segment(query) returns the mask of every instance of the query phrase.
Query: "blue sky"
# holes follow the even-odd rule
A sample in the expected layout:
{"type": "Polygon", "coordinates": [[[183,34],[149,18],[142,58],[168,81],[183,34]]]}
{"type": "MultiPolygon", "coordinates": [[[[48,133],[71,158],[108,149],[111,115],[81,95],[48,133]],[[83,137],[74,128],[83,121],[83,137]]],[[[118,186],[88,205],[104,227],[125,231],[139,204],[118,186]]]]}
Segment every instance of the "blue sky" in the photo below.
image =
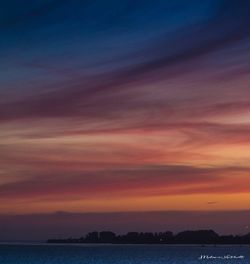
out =
{"type": "MultiPolygon", "coordinates": [[[[249,1],[195,0],[95,1],[59,0],[29,1],[11,1],[0,1],[0,180],[0,222],[11,215],[51,215],[60,210],[74,214],[121,212],[157,211],[204,212],[229,212],[249,210],[250,136],[250,96],[249,81],[250,35],[249,1]]],[[[177,216],[176,229],[184,227],[182,219],[177,216]]],[[[245,224],[241,221],[231,228],[242,230],[245,224]]],[[[208,228],[208,222],[201,222],[201,227],[208,228]]],[[[220,230],[222,224],[213,225],[220,230]]]]}

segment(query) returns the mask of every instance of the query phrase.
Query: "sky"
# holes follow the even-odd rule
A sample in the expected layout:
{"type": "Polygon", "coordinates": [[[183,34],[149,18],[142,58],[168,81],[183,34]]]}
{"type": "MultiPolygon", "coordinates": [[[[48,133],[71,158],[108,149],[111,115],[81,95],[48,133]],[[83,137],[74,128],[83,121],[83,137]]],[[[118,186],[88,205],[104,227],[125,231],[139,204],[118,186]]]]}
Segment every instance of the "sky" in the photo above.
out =
{"type": "Polygon", "coordinates": [[[91,1],[69,0],[10,0],[0,2],[0,210],[0,236],[4,239],[36,239],[54,234],[58,236],[97,229],[114,229],[122,232],[133,229],[164,229],[181,230],[185,228],[212,228],[219,232],[245,232],[250,220],[250,79],[249,70],[250,48],[250,2],[246,0],[146,0],[142,1],[122,0],[91,1]],[[63,229],[55,229],[59,221],[63,221],[63,229]],[[39,234],[37,226],[41,221],[43,225],[39,234]],[[223,226],[230,216],[233,221],[223,226]],[[126,217],[126,222],[117,220],[126,217]],[[154,219],[149,223],[145,218],[154,219]]]}

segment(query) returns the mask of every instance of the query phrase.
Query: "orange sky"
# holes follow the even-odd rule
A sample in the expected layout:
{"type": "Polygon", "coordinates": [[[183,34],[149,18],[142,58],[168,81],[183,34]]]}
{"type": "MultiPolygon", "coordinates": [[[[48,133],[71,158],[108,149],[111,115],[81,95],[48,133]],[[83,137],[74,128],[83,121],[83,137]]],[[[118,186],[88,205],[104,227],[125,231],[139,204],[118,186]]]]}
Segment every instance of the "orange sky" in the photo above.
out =
{"type": "Polygon", "coordinates": [[[250,196],[249,167],[250,155],[247,131],[249,124],[240,124],[232,122],[227,122],[228,114],[224,119],[220,115],[220,121],[213,122],[205,120],[192,122],[164,124],[162,128],[160,122],[158,127],[108,129],[91,131],[87,125],[82,124],[80,129],[71,128],[75,120],[70,120],[71,125],[59,124],[55,126],[52,121],[42,121],[47,125],[39,124],[31,120],[23,122],[13,122],[2,125],[1,136],[5,138],[1,151],[0,190],[0,197],[2,201],[0,208],[1,213],[10,214],[17,213],[52,212],[62,210],[72,212],[148,211],[155,210],[232,210],[249,209],[250,196]],[[54,134],[50,134],[49,129],[54,129],[54,134]]]}
{"type": "Polygon", "coordinates": [[[192,9],[181,1],[177,6],[171,1],[153,1],[145,5],[128,8],[125,1],[108,3],[88,4],[90,17],[85,13],[85,6],[79,2],[59,4],[50,9],[38,1],[13,10],[6,2],[3,20],[4,41],[1,45],[2,62],[0,88],[0,215],[18,214],[51,213],[59,211],[80,212],[178,211],[233,211],[250,209],[250,122],[249,27],[249,4],[217,1],[194,1],[192,9]]]}

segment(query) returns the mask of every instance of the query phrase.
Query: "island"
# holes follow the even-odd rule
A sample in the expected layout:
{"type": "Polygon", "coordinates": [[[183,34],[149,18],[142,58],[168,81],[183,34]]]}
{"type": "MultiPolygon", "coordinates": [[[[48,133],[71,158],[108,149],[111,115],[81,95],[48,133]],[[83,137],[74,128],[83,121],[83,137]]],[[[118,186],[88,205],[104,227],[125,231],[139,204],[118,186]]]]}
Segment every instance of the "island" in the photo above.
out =
{"type": "Polygon", "coordinates": [[[112,244],[197,244],[206,245],[233,244],[237,244],[241,245],[246,244],[250,244],[250,234],[240,235],[218,235],[215,231],[211,230],[196,230],[194,231],[184,231],[174,234],[170,231],[151,233],[153,232],[129,232],[124,235],[118,235],[111,231],[91,232],[79,238],[53,239],[48,239],[46,243],[72,243],[101,244],[105,243],[112,244]]]}

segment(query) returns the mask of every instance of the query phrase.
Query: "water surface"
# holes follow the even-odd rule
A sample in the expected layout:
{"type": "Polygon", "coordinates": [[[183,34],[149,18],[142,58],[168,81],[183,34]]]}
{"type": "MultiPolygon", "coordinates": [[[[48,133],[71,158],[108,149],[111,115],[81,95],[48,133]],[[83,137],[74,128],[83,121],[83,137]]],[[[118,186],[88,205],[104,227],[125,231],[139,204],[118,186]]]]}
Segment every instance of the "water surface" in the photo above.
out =
{"type": "Polygon", "coordinates": [[[0,245],[0,264],[184,264],[209,263],[213,264],[230,263],[250,264],[250,246],[216,246],[218,247],[208,246],[204,247],[198,246],[191,246],[155,245],[45,245],[31,245],[0,245]],[[245,259],[229,260],[224,259],[206,260],[201,260],[198,258],[202,255],[222,256],[227,255],[236,256],[243,255],[245,259]]]}

